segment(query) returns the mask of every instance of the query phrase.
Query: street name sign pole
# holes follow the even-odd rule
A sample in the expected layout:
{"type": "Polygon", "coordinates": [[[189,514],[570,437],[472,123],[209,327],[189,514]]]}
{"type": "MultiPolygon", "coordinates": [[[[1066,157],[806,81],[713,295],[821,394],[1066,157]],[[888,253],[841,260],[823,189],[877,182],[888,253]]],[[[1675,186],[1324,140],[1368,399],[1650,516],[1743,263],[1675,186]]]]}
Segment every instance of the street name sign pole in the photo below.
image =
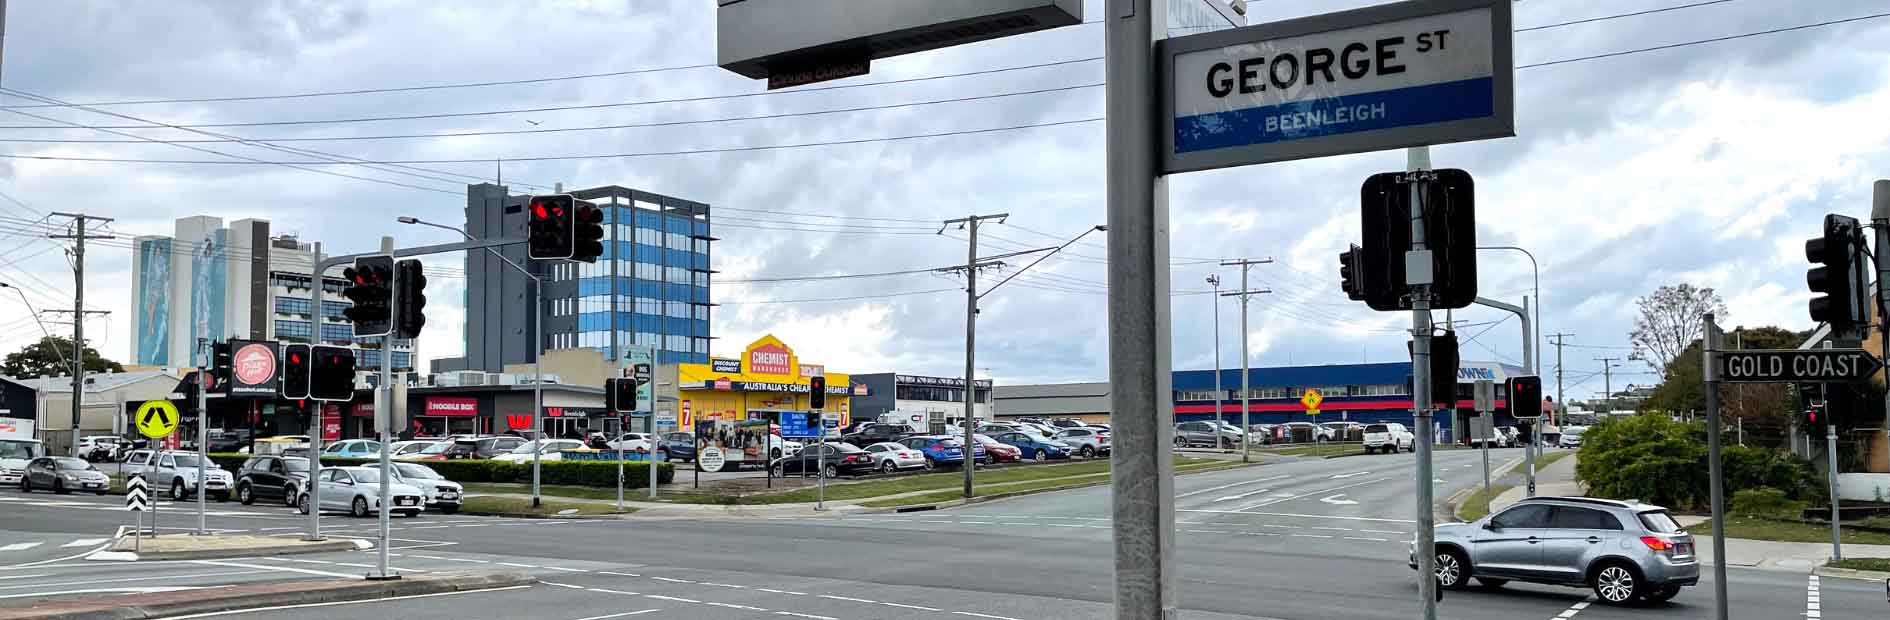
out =
{"type": "Polygon", "coordinates": [[[1722,380],[1720,367],[1715,359],[1721,336],[1714,314],[1709,312],[1704,315],[1703,350],[1703,368],[1707,419],[1710,507],[1713,535],[1715,616],[1719,620],[1728,620],[1728,594],[1725,568],[1723,466],[1721,460],[1720,422],[1718,388],[1722,380]]]}

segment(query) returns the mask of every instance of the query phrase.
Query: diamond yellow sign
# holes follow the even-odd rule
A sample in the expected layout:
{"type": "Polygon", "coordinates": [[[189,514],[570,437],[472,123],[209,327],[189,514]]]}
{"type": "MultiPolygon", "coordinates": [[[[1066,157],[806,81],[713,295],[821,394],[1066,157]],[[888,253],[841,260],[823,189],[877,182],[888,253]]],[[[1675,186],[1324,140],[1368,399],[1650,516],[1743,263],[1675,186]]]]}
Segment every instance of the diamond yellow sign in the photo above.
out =
{"type": "Polygon", "coordinates": [[[1323,397],[1317,390],[1309,388],[1304,393],[1299,402],[1306,408],[1307,415],[1318,415],[1320,412],[1319,406],[1323,401],[1323,397]]]}

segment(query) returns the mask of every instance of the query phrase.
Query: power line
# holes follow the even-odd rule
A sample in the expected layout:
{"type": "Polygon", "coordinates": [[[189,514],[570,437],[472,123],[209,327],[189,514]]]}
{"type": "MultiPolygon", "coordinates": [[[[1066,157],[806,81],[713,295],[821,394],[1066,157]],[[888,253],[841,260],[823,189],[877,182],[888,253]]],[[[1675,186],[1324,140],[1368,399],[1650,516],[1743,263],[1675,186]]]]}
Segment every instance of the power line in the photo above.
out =
{"type": "Polygon", "coordinates": [[[952,288],[935,289],[866,295],[839,297],[777,300],[752,300],[715,302],[717,306],[728,305],[752,305],[848,301],[935,294],[943,292],[956,292],[960,289],[952,288]]]}
{"type": "Polygon", "coordinates": [[[1886,17],[1890,17],[1890,12],[1821,22],[1725,36],[1678,43],[1584,56],[1516,66],[1519,70],[1636,54],[1741,39],[1828,26],[1886,17]]]}
{"type": "Polygon", "coordinates": [[[1516,33],[1535,31],[1610,20],[1686,9],[1704,6],[1727,3],[1734,0],[1710,0],[1689,4],[1590,18],[1516,29],[1516,33]]]}

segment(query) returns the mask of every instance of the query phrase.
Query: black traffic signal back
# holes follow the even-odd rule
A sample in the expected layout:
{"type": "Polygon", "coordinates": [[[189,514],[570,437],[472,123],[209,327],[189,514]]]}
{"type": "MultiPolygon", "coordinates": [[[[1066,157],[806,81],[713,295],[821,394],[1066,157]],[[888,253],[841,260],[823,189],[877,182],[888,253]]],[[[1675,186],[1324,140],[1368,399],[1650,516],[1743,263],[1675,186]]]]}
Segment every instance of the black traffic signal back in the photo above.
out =
{"type": "Polygon", "coordinates": [[[816,410],[824,409],[826,402],[826,384],[824,376],[815,376],[809,378],[810,393],[809,394],[809,408],[816,410]]]}
{"type": "Polygon", "coordinates": [[[305,399],[309,397],[312,363],[310,345],[304,344],[287,344],[283,349],[281,392],[282,397],[286,399],[305,399]]]}
{"type": "Polygon", "coordinates": [[[1518,376],[1510,378],[1508,402],[1512,417],[1521,418],[1533,418],[1540,417],[1543,404],[1542,383],[1539,376],[1518,376]]]}
{"type": "Polygon", "coordinates": [[[528,226],[528,256],[532,259],[571,259],[575,255],[576,221],[576,200],[568,194],[533,195],[527,204],[528,226]]]}
{"type": "Polygon", "coordinates": [[[576,206],[572,260],[594,263],[603,252],[602,240],[605,232],[603,228],[604,214],[600,208],[590,203],[579,201],[576,206]]]}
{"type": "Polygon", "coordinates": [[[1347,251],[1343,252],[1339,255],[1341,283],[1342,290],[1346,293],[1349,299],[1356,301],[1363,301],[1367,299],[1366,284],[1361,277],[1360,262],[1362,258],[1362,248],[1356,244],[1352,244],[1347,251]]]}
{"type": "Polygon", "coordinates": [[[219,341],[211,343],[211,354],[208,367],[212,381],[210,389],[211,393],[227,394],[232,384],[233,353],[231,344],[227,341],[219,341]]]}
{"type": "Polygon", "coordinates": [[[356,363],[354,350],[343,347],[315,346],[311,348],[312,361],[309,399],[321,401],[335,401],[346,402],[351,400],[354,394],[355,372],[356,363]]]}
{"type": "Polygon", "coordinates": [[[636,380],[629,378],[607,378],[605,387],[606,405],[610,411],[618,413],[627,413],[636,411],[638,404],[636,380]]]}
{"type": "MultiPolygon", "coordinates": [[[[1433,335],[1431,339],[1429,372],[1431,381],[1430,406],[1434,408],[1455,408],[1458,400],[1457,387],[1457,373],[1459,365],[1458,342],[1455,332],[1447,330],[1439,334],[1433,335]]],[[[1407,352],[1415,359],[1415,343],[1407,340],[1407,352]]],[[[1406,389],[1414,388],[1414,383],[1411,376],[1406,376],[1406,389]]],[[[1415,401],[1415,390],[1411,391],[1415,401]]]]}
{"type": "Polygon", "coordinates": [[[393,318],[395,338],[417,338],[426,322],[424,311],[427,301],[424,291],[427,281],[421,262],[412,258],[395,262],[395,282],[398,292],[394,299],[396,307],[393,318]]]}
{"type": "Polygon", "coordinates": [[[1861,255],[1864,243],[1858,219],[1829,213],[1825,218],[1822,235],[1805,242],[1806,259],[1818,267],[1808,270],[1806,278],[1810,290],[1826,296],[1814,296],[1809,303],[1809,315],[1815,321],[1829,323],[1835,331],[1847,331],[1853,327],[1867,322],[1869,314],[1866,267],[1861,255]]]}
{"type": "MultiPolygon", "coordinates": [[[[389,302],[392,290],[394,260],[391,256],[382,255],[357,258],[353,267],[344,270],[343,275],[349,282],[349,287],[343,291],[343,295],[354,304],[342,312],[353,324],[352,333],[355,338],[385,336],[391,331],[392,323],[389,302]]],[[[315,340],[320,343],[321,339],[317,333],[315,340]]]]}
{"type": "Polygon", "coordinates": [[[1412,185],[1415,175],[1426,174],[1425,189],[1419,197],[1427,247],[1432,257],[1431,309],[1462,308],[1472,305],[1476,296],[1474,185],[1470,174],[1460,169],[1440,169],[1416,173],[1379,173],[1368,178],[1361,188],[1363,251],[1357,266],[1361,271],[1362,292],[1368,305],[1376,311],[1411,310],[1411,287],[1407,282],[1405,253],[1411,249],[1412,185]]]}

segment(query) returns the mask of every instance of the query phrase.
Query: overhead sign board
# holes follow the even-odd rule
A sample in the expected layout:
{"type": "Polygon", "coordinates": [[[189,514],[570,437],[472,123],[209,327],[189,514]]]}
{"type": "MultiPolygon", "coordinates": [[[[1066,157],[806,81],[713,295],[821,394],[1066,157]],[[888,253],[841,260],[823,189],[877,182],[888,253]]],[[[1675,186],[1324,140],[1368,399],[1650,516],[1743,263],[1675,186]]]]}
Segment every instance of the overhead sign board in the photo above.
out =
{"type": "Polygon", "coordinates": [[[1750,350],[1720,351],[1715,354],[1719,381],[1740,383],[1785,382],[1844,382],[1864,380],[1884,367],[1880,360],[1863,349],[1809,349],[1805,350],[1750,350]]]}
{"type": "Polygon", "coordinates": [[[716,14],[717,65],[749,78],[767,78],[772,89],[867,73],[873,60],[1082,23],[1084,0],[718,0],[716,14]]]}
{"type": "Polygon", "coordinates": [[[1164,114],[1162,172],[1172,173],[1509,136],[1514,136],[1510,0],[1414,0],[1169,39],[1160,42],[1164,114]]]}

